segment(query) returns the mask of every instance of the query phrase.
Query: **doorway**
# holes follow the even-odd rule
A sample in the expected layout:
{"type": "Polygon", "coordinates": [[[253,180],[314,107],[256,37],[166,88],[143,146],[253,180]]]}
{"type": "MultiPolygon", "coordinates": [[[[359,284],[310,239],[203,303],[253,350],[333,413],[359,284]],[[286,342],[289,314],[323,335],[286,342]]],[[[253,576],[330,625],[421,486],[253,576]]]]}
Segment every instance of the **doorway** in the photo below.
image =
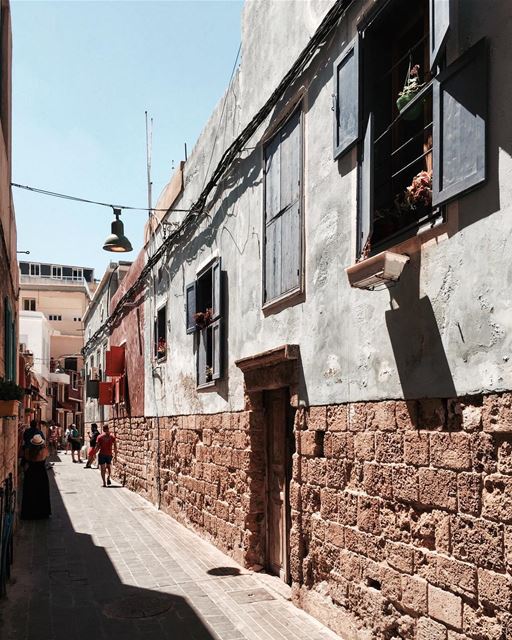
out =
{"type": "Polygon", "coordinates": [[[266,542],[266,569],[271,573],[278,576],[290,585],[290,567],[289,569],[291,515],[289,490],[292,471],[292,456],[294,449],[293,418],[288,387],[264,392],[264,403],[266,419],[266,494],[265,498],[266,542]]]}

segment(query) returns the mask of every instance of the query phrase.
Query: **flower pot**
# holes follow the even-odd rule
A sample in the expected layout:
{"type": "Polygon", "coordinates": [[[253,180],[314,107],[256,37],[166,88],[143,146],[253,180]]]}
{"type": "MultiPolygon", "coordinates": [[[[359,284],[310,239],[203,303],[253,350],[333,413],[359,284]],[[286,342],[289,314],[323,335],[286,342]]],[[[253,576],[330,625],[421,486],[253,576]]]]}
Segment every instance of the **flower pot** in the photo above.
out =
{"type": "Polygon", "coordinates": [[[18,415],[19,401],[15,400],[0,400],[0,417],[15,417],[18,415]]]}
{"type": "Polygon", "coordinates": [[[415,104],[408,107],[409,103],[418,95],[414,93],[410,93],[405,95],[399,96],[396,102],[397,107],[401,115],[404,120],[411,121],[416,119],[422,114],[423,110],[423,102],[424,101],[420,100],[415,104]]]}

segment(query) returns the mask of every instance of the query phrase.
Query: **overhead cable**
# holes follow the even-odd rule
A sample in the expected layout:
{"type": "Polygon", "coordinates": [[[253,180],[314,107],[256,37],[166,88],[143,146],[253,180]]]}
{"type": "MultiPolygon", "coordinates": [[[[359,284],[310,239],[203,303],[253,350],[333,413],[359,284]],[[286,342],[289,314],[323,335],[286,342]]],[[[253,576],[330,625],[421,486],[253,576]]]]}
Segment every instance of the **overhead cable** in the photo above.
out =
{"type": "Polygon", "coordinates": [[[320,48],[326,43],[329,36],[353,0],[338,0],[328,12],[302,52],[268,99],[244,129],[225,151],[203,190],[179,226],[168,235],[155,252],[148,260],[137,279],[119,300],[113,312],[85,344],[83,351],[86,355],[99,338],[112,329],[121,319],[124,312],[123,306],[139,293],[152,269],[172,246],[192,224],[199,222],[199,218],[204,212],[207,199],[242,150],[282,97],[286,90],[301,74],[320,48]]]}

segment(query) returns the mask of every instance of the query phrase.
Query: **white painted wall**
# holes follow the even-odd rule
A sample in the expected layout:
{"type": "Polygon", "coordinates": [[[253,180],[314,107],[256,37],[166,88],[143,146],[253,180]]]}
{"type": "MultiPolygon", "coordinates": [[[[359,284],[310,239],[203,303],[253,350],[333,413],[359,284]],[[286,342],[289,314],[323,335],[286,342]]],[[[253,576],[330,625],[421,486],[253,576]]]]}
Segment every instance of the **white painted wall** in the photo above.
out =
{"type": "MultiPolygon", "coordinates": [[[[371,292],[350,289],[344,269],[355,262],[356,194],[357,172],[355,151],[336,163],[332,156],[332,63],[355,33],[357,21],[372,2],[356,3],[299,82],[257,132],[219,188],[208,217],[190,237],[176,244],[163,264],[167,279],[156,294],[150,289],[145,305],[146,330],[146,415],[161,415],[238,410],[244,406],[243,378],[234,361],[288,343],[300,344],[304,379],[301,400],[310,405],[391,398],[459,395],[512,389],[512,313],[510,256],[512,252],[512,127],[509,115],[512,79],[507,67],[511,52],[511,19],[506,2],[493,2],[493,11],[477,0],[459,2],[458,46],[449,48],[449,62],[485,34],[490,40],[489,182],[449,207],[447,224],[402,246],[412,257],[401,281],[394,289],[371,292]],[[261,139],[299,93],[304,92],[305,170],[305,301],[265,317],[261,307],[261,283],[263,188],[261,139]],[[224,377],[213,390],[197,392],[193,338],[185,333],[184,288],[195,278],[198,267],[215,254],[221,255],[228,280],[227,364],[224,377]],[[167,362],[157,365],[152,359],[151,350],[154,312],[165,301],[169,323],[167,362]]],[[[252,0],[246,3],[242,28],[243,42],[241,67],[227,93],[222,123],[223,98],[208,121],[185,167],[185,192],[173,206],[187,209],[200,194],[213,148],[212,169],[226,148],[266,100],[314,32],[332,2],[313,1],[263,2],[252,0]]],[[[160,230],[150,251],[162,241],[160,230]]]]}
{"type": "Polygon", "coordinates": [[[49,377],[50,351],[50,338],[52,330],[48,321],[42,312],[20,311],[19,328],[20,344],[25,344],[27,349],[32,352],[34,360],[33,369],[34,371],[48,381],[49,377]]]}

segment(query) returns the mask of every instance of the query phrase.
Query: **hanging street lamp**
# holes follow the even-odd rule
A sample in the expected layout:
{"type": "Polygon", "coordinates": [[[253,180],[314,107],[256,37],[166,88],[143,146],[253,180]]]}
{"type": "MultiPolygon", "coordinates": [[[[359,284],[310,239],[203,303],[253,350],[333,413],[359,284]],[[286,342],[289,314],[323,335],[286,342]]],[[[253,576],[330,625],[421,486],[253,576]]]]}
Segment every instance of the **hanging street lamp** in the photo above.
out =
{"type": "Polygon", "coordinates": [[[119,218],[121,214],[121,209],[113,207],[113,212],[116,218],[117,219],[111,223],[111,233],[104,242],[103,249],[112,252],[129,252],[133,250],[131,243],[124,234],[124,226],[119,218]]]}

